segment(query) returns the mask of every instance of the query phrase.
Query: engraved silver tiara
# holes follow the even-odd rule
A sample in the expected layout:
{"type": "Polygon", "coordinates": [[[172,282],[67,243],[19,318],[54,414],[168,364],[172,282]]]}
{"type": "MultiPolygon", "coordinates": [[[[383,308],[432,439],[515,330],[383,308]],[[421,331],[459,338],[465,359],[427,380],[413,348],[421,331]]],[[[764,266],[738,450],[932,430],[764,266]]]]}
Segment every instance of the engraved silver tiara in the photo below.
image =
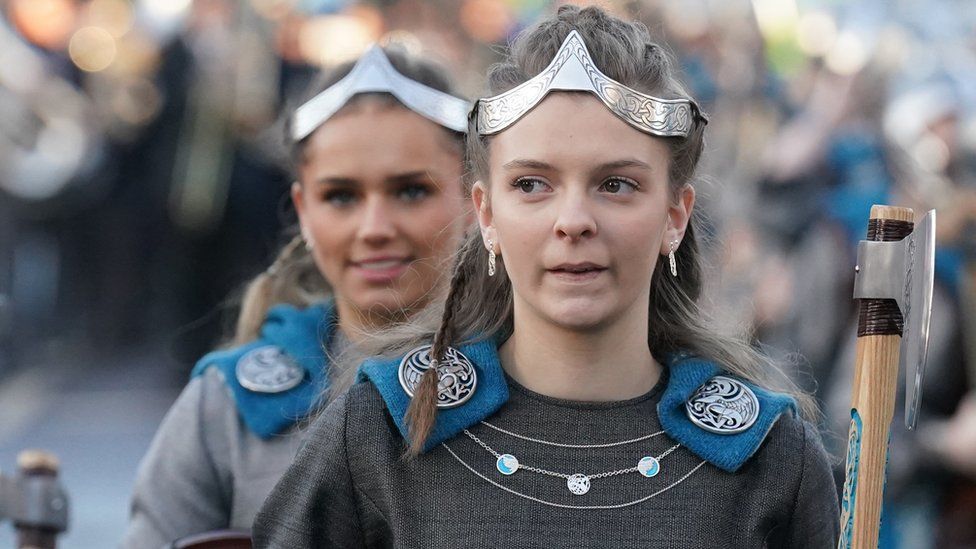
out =
{"type": "Polygon", "coordinates": [[[675,136],[686,137],[691,129],[696,116],[707,122],[692,99],[664,99],[651,96],[632,89],[609,78],[596,67],[579,33],[573,30],[565,39],[552,61],[542,72],[526,82],[502,94],[479,100],[476,105],[478,134],[483,135],[496,134],[513,124],[538,104],[552,90],[585,91],[593,93],[616,115],[640,131],[659,136],[675,136]]]}
{"type": "Polygon", "coordinates": [[[349,74],[299,107],[294,114],[291,129],[291,137],[297,141],[303,139],[312,133],[357,94],[373,92],[386,92],[397,98],[404,106],[442,126],[458,132],[465,132],[467,127],[467,116],[470,105],[468,101],[434,89],[411,79],[398,72],[378,45],[372,45],[353,67],[349,74]]]}

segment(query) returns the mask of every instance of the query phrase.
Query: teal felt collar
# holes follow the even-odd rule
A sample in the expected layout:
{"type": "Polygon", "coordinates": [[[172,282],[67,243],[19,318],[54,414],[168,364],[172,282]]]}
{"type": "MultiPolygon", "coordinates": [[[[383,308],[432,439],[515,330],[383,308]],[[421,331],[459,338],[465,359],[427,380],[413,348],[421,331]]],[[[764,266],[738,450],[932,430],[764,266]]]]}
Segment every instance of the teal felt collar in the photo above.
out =
{"type": "MultiPolygon", "coordinates": [[[[744,432],[732,435],[715,434],[704,430],[692,423],[685,412],[685,403],[700,386],[715,375],[728,375],[712,362],[679,354],[665,361],[664,365],[668,370],[667,386],[657,407],[662,426],[670,437],[713,465],[728,472],[735,472],[755,453],[780,415],[795,408],[795,402],[789,396],[762,389],[749,383],[743,382],[753,390],[759,402],[759,416],[754,424],[744,432]]],[[[488,339],[458,348],[474,363],[478,378],[478,388],[470,400],[459,407],[438,411],[436,424],[425,445],[425,452],[492,415],[509,399],[508,385],[501,367],[494,340],[488,339]]],[[[399,384],[398,369],[401,357],[393,359],[372,358],[363,363],[358,374],[359,380],[373,383],[382,397],[393,420],[405,440],[408,432],[403,418],[411,400],[399,384]]]]}
{"type": "Polygon", "coordinates": [[[201,375],[211,366],[221,370],[234,399],[239,413],[248,429],[258,436],[267,439],[284,431],[317,409],[328,386],[327,363],[325,348],[333,336],[336,322],[334,306],[331,300],[302,309],[289,305],[278,305],[270,309],[261,330],[260,338],[242,346],[210,353],[197,362],[191,375],[195,377],[201,375]],[[298,385],[285,391],[273,393],[256,392],[242,386],[235,371],[238,363],[248,352],[267,346],[277,347],[290,360],[304,371],[304,377],[298,385]]]}

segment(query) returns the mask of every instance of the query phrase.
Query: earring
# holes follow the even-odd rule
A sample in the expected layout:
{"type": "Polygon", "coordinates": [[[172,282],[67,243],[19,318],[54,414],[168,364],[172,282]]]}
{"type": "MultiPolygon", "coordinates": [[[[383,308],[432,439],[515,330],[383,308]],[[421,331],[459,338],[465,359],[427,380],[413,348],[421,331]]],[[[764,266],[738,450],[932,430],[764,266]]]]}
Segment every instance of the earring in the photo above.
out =
{"type": "Polygon", "coordinates": [[[306,251],[312,251],[314,247],[312,240],[309,237],[307,232],[303,229],[301,233],[302,235],[302,239],[304,242],[304,247],[306,251]]]}
{"type": "Polygon", "coordinates": [[[677,277],[677,269],[675,255],[675,249],[679,241],[676,239],[670,242],[670,250],[668,256],[670,266],[670,270],[673,277],[677,277]]]}
{"type": "Polygon", "coordinates": [[[493,248],[493,240],[489,237],[487,238],[488,258],[488,276],[494,276],[496,271],[496,255],[493,248]]]}

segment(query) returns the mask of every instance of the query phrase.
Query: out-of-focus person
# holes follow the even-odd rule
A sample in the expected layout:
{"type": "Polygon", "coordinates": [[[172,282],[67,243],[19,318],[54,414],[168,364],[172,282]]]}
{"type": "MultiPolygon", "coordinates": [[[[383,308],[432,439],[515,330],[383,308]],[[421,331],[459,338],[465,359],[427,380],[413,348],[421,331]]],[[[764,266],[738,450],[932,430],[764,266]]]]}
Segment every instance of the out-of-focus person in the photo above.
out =
{"type": "Polygon", "coordinates": [[[131,506],[131,520],[123,541],[124,548],[154,548],[187,535],[223,528],[249,530],[256,511],[297,452],[301,436],[300,423],[318,409],[326,392],[342,392],[349,378],[328,369],[332,359],[355,341],[404,319],[423,307],[439,292],[440,282],[465,227],[462,155],[467,102],[452,95],[452,85],[446,75],[429,61],[374,47],[355,64],[346,64],[325,75],[290,119],[289,131],[297,178],[290,191],[299,217],[300,233],[285,246],[271,266],[251,283],[245,295],[235,334],[227,347],[204,356],[193,369],[193,377],[167,415],[139,469],[131,506]]]}

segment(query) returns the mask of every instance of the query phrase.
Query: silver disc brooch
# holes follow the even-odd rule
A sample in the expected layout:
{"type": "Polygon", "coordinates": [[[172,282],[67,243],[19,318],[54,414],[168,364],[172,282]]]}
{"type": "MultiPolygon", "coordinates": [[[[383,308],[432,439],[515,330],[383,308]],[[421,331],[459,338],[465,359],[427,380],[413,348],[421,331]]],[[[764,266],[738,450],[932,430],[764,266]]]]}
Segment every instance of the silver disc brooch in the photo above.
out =
{"type": "MultiPolygon", "coordinates": [[[[441,360],[437,362],[438,384],[437,407],[441,409],[453,408],[462,405],[474,395],[477,384],[477,373],[471,360],[458,350],[452,347],[447,347],[441,360]]],[[[431,366],[433,361],[430,353],[432,345],[428,344],[416,348],[407,353],[400,362],[398,373],[399,383],[408,396],[413,397],[423,375],[431,366]]]]}

